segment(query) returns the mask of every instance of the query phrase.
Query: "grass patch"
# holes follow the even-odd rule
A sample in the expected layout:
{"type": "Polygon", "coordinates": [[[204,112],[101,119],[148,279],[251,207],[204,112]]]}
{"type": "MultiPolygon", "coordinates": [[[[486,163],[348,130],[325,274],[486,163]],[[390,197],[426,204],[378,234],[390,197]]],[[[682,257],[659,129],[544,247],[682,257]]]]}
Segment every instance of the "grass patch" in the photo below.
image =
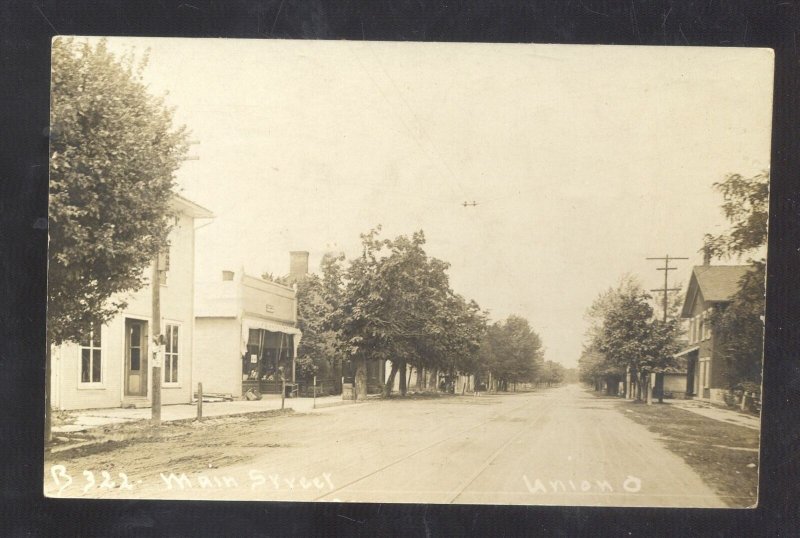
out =
{"type": "Polygon", "coordinates": [[[731,507],[743,508],[755,506],[757,501],[759,431],[744,427],[715,420],[666,404],[647,405],[626,401],[620,401],[619,408],[625,416],[646,427],[661,438],[669,450],[678,455],[731,507]]]}

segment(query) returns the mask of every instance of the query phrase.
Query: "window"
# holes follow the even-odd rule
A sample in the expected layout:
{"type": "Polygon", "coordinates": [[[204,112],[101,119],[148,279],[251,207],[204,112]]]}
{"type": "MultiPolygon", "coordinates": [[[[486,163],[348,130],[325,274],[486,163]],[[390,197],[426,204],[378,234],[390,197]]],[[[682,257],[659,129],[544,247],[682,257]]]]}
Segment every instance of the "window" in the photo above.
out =
{"type": "Polygon", "coordinates": [[[165,334],[164,378],[164,383],[178,383],[179,352],[179,326],[174,324],[167,324],[165,334]]]}
{"type": "Polygon", "coordinates": [[[81,370],[80,379],[81,383],[98,383],[102,382],[101,334],[101,326],[94,324],[84,334],[80,342],[81,364],[81,370]]]}
{"type": "Polygon", "coordinates": [[[703,364],[704,373],[703,378],[703,388],[709,388],[709,373],[710,361],[705,361],[703,364]]]}

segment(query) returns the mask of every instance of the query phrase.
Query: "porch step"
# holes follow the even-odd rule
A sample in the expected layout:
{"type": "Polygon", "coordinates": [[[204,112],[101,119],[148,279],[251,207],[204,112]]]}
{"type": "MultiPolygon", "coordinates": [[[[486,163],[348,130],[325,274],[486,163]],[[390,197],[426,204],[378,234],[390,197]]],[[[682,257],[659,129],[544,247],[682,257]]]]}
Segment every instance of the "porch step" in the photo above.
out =
{"type": "Polygon", "coordinates": [[[147,398],[143,397],[139,397],[137,398],[124,398],[121,407],[124,408],[147,408],[151,407],[151,403],[147,398]]]}

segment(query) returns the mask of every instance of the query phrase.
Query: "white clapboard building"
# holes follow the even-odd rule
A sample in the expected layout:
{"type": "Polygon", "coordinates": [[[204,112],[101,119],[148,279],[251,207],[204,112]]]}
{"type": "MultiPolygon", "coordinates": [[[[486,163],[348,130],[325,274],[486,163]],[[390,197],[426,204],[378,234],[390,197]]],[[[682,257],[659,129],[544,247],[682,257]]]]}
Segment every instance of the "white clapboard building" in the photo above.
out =
{"type": "MultiPolygon", "coordinates": [[[[128,306],[105,325],[88,330],[79,344],[66,344],[54,348],[52,354],[51,402],[54,408],[66,410],[136,406],[145,407],[151,403],[152,367],[151,353],[154,347],[149,337],[152,324],[152,289],[149,283],[141,289],[126,296],[128,306]]],[[[193,357],[195,234],[196,220],[214,218],[210,211],[183,197],[175,195],[171,204],[176,215],[174,225],[169,236],[169,252],[165,258],[167,270],[163,272],[160,284],[161,312],[161,332],[166,338],[164,361],[162,368],[162,404],[191,403],[193,391],[192,367],[193,357]]]]}

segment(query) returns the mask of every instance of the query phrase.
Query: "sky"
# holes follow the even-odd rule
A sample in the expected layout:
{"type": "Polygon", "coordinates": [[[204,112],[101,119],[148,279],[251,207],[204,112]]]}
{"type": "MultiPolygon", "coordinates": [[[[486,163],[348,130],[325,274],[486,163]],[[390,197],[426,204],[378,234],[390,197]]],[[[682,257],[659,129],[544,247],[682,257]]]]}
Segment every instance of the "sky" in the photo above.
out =
{"type": "Polygon", "coordinates": [[[688,283],[692,266],[702,264],[702,235],[728,229],[713,184],[732,172],[750,175],[769,169],[773,55],[765,49],[263,40],[109,38],[114,52],[150,50],[144,81],[175,110],[176,123],[187,125],[196,143],[176,177],[182,194],[214,212],[216,219],[196,231],[197,280],[219,280],[221,269],[279,275],[288,273],[289,250],[309,250],[311,270],[317,272],[323,254],[331,249],[358,256],[361,233],[382,224],[384,238],[424,230],[427,254],[449,262],[451,287],[469,299],[475,299],[496,321],[514,313],[525,317],[544,342],[546,359],[575,367],[584,342],[585,312],[596,296],[628,273],[638,277],[646,289],[663,287],[663,271],[645,257],[681,256],[669,284],[688,283]]]}

